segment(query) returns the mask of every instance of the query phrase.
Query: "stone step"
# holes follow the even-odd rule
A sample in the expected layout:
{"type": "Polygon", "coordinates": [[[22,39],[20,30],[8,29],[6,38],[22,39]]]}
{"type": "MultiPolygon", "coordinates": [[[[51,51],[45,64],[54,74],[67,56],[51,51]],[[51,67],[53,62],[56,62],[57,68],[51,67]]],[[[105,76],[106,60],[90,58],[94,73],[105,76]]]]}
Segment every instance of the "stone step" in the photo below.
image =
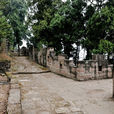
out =
{"type": "Polygon", "coordinates": [[[12,73],[13,75],[24,74],[39,74],[51,72],[52,71],[47,70],[49,71],[36,72],[16,72],[12,73]]]}

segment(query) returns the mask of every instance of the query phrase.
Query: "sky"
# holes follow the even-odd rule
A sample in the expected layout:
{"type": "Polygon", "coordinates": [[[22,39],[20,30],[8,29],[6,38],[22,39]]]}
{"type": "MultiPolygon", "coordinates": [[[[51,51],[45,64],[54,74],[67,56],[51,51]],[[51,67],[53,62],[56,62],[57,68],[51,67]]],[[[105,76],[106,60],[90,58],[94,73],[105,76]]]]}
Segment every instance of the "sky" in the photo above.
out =
{"type": "Polygon", "coordinates": [[[64,2],[67,0],[62,0],[64,2]]]}

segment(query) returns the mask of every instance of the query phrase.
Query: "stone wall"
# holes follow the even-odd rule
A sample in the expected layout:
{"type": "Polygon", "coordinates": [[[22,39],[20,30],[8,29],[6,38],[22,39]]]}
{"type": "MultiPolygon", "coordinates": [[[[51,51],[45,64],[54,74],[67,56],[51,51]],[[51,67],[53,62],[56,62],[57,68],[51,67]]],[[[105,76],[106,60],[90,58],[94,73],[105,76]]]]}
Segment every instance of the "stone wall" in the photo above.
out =
{"type": "Polygon", "coordinates": [[[47,67],[53,72],[64,76],[70,78],[78,80],[84,80],[97,79],[101,79],[112,78],[112,65],[108,65],[108,62],[103,55],[93,55],[93,56],[92,60],[80,61],[78,63],[77,67],[74,65],[72,60],[65,59],[68,57],[64,54],[56,56],[56,54],[53,48],[49,48],[47,49],[41,49],[40,51],[36,51],[34,52],[36,56],[34,57],[36,58],[35,61],[39,64],[47,67]]]}
{"type": "Polygon", "coordinates": [[[36,53],[36,59],[38,63],[39,64],[46,67],[47,65],[47,57],[46,59],[47,55],[47,49],[45,48],[43,49],[42,49],[36,53]]]}

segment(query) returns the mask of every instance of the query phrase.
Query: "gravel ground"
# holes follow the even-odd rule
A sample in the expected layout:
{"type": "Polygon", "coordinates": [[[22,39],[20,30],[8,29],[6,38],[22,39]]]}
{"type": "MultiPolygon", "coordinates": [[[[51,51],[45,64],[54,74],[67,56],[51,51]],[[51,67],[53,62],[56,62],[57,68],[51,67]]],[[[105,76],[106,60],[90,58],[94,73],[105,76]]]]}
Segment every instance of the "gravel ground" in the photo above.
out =
{"type": "MultiPolygon", "coordinates": [[[[7,104],[8,95],[9,89],[9,84],[4,84],[0,83],[0,114],[6,114],[7,104]]],[[[0,76],[0,82],[3,82],[7,80],[7,78],[5,77],[0,76]]]]}

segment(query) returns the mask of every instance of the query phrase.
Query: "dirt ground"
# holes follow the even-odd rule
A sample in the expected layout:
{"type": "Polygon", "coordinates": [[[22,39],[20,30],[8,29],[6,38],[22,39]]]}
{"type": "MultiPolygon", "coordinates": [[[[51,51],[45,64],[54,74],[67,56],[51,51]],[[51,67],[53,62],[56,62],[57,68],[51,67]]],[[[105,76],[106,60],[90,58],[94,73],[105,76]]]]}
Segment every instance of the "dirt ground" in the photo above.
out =
{"type": "MultiPolygon", "coordinates": [[[[35,74],[31,74],[15,75],[13,78],[17,80],[19,82],[21,89],[21,98],[22,110],[23,114],[73,114],[79,114],[77,113],[73,113],[78,110],[79,110],[83,112],[86,114],[114,114],[114,100],[110,97],[112,97],[112,79],[98,80],[85,81],[81,82],[75,81],[71,79],[65,78],[50,72],[51,73],[35,74]]],[[[14,69],[13,69],[16,73],[17,71],[24,72],[38,72],[42,71],[41,67],[38,65],[34,63],[29,61],[26,57],[19,57],[15,59],[14,69]]],[[[84,114],[83,113],[79,113],[82,114],[84,114]]]]}
{"type": "Polygon", "coordinates": [[[1,82],[8,80],[5,78],[7,77],[2,77],[0,74],[0,114],[6,114],[7,109],[6,111],[7,107],[7,102],[9,89],[9,84],[2,84],[1,82]]]}

